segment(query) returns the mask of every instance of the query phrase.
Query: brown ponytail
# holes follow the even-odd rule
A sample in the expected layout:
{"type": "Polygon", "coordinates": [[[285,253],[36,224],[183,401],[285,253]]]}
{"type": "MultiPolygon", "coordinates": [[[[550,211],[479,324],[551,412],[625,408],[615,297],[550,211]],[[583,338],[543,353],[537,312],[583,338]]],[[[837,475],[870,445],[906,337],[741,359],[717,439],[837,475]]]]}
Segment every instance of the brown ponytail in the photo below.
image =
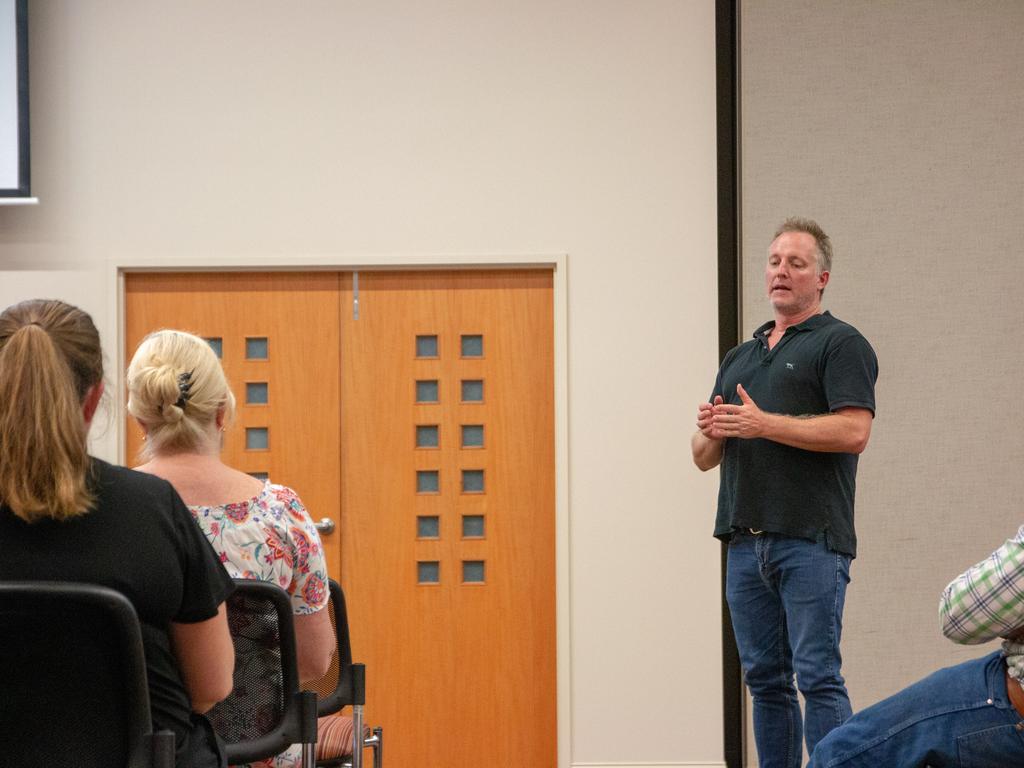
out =
{"type": "Polygon", "coordinates": [[[102,356],[98,333],[89,315],[77,308],[59,301],[31,300],[10,307],[0,314],[0,502],[22,519],[30,523],[43,518],[66,519],[87,512],[95,499],[86,482],[89,460],[86,449],[86,427],[82,405],[87,391],[102,380],[102,356]]]}

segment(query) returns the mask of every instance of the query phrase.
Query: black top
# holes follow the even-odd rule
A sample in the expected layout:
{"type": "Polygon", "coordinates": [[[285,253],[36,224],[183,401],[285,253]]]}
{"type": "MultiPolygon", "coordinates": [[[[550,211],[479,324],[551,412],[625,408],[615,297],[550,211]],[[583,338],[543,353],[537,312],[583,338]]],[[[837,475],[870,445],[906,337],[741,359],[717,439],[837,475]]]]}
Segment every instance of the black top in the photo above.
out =
{"type": "MultiPolygon", "coordinates": [[[[727,540],[736,528],[749,528],[814,540],[823,531],[829,548],[855,557],[854,503],[857,454],[807,451],[764,439],[728,438],[724,444],[717,515],[714,535],[727,540]]],[[[711,399],[720,394],[727,403],[741,404],[735,387],[739,382],[762,411],[795,416],[826,414],[848,406],[875,410],[874,387],[878,372],[877,359],[868,341],[853,327],[825,312],[787,329],[781,340],[769,351],[766,337],[776,324],[772,320],[758,328],[753,338],[729,351],[721,365],[711,399]]]]}
{"type": "MultiPolygon", "coordinates": [[[[86,514],[63,522],[46,519],[28,525],[5,507],[0,505],[0,578],[10,580],[51,580],[84,582],[103,585],[125,594],[138,613],[143,636],[154,730],[169,729],[176,733],[177,762],[180,767],[188,765],[191,705],[171,647],[169,623],[193,623],[212,618],[233,587],[230,577],[172,486],[162,479],[92,459],[91,479],[97,498],[97,506],[86,514]]],[[[60,679],[39,681],[47,695],[62,696],[60,679]]]]}

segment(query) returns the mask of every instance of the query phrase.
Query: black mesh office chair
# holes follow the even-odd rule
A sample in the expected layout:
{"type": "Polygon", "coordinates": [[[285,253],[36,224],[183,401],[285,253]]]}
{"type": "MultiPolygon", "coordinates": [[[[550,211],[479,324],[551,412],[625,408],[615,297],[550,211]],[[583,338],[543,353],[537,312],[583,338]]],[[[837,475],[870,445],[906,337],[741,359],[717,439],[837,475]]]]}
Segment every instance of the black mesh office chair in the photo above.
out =
{"type": "Polygon", "coordinates": [[[56,768],[174,768],[175,739],[171,731],[152,732],[147,677],[140,625],[134,607],[122,594],[101,586],[63,582],[0,582],[0,761],[5,765],[56,768]]]}
{"type": "Polygon", "coordinates": [[[229,764],[236,764],[265,759],[280,753],[293,744],[302,743],[302,767],[311,768],[315,765],[316,719],[316,693],[299,690],[292,608],[287,594],[275,584],[255,580],[235,579],[235,590],[227,600],[227,615],[235,652],[234,688],[230,696],[216,705],[207,715],[225,744],[229,764]]]}
{"type": "Polygon", "coordinates": [[[365,665],[352,663],[351,643],[344,592],[337,581],[329,579],[330,602],[328,607],[337,642],[337,647],[329,669],[322,678],[306,685],[307,689],[315,691],[318,698],[317,710],[320,717],[337,713],[349,705],[353,710],[353,754],[351,758],[322,759],[316,763],[321,768],[363,768],[362,750],[368,748],[373,750],[373,768],[381,768],[383,760],[383,736],[381,727],[374,728],[371,735],[366,735],[364,724],[365,686],[365,665]]]}

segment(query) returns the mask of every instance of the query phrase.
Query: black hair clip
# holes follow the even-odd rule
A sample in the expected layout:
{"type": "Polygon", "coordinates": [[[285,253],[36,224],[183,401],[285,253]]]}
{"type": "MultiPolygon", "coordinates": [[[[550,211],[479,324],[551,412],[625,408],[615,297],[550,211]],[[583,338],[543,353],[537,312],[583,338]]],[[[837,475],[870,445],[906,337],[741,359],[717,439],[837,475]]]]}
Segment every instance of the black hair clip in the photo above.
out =
{"type": "Polygon", "coordinates": [[[175,404],[179,408],[184,409],[190,393],[192,385],[191,378],[194,371],[180,373],[177,378],[179,393],[179,397],[175,404]]]}

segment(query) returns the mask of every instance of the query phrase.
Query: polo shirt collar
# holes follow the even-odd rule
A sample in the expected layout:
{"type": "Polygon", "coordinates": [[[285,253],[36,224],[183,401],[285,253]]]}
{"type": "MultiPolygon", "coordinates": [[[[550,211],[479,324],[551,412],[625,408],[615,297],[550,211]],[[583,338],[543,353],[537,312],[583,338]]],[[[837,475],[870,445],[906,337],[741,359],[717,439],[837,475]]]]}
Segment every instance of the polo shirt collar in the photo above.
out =
{"type": "MultiPolygon", "coordinates": [[[[820,327],[828,323],[832,322],[833,318],[829,310],[811,316],[801,323],[791,327],[786,331],[793,330],[798,332],[812,330],[820,327]]],[[[769,334],[776,324],[774,319],[765,323],[756,330],[753,335],[756,338],[764,338],[769,334]]]]}

